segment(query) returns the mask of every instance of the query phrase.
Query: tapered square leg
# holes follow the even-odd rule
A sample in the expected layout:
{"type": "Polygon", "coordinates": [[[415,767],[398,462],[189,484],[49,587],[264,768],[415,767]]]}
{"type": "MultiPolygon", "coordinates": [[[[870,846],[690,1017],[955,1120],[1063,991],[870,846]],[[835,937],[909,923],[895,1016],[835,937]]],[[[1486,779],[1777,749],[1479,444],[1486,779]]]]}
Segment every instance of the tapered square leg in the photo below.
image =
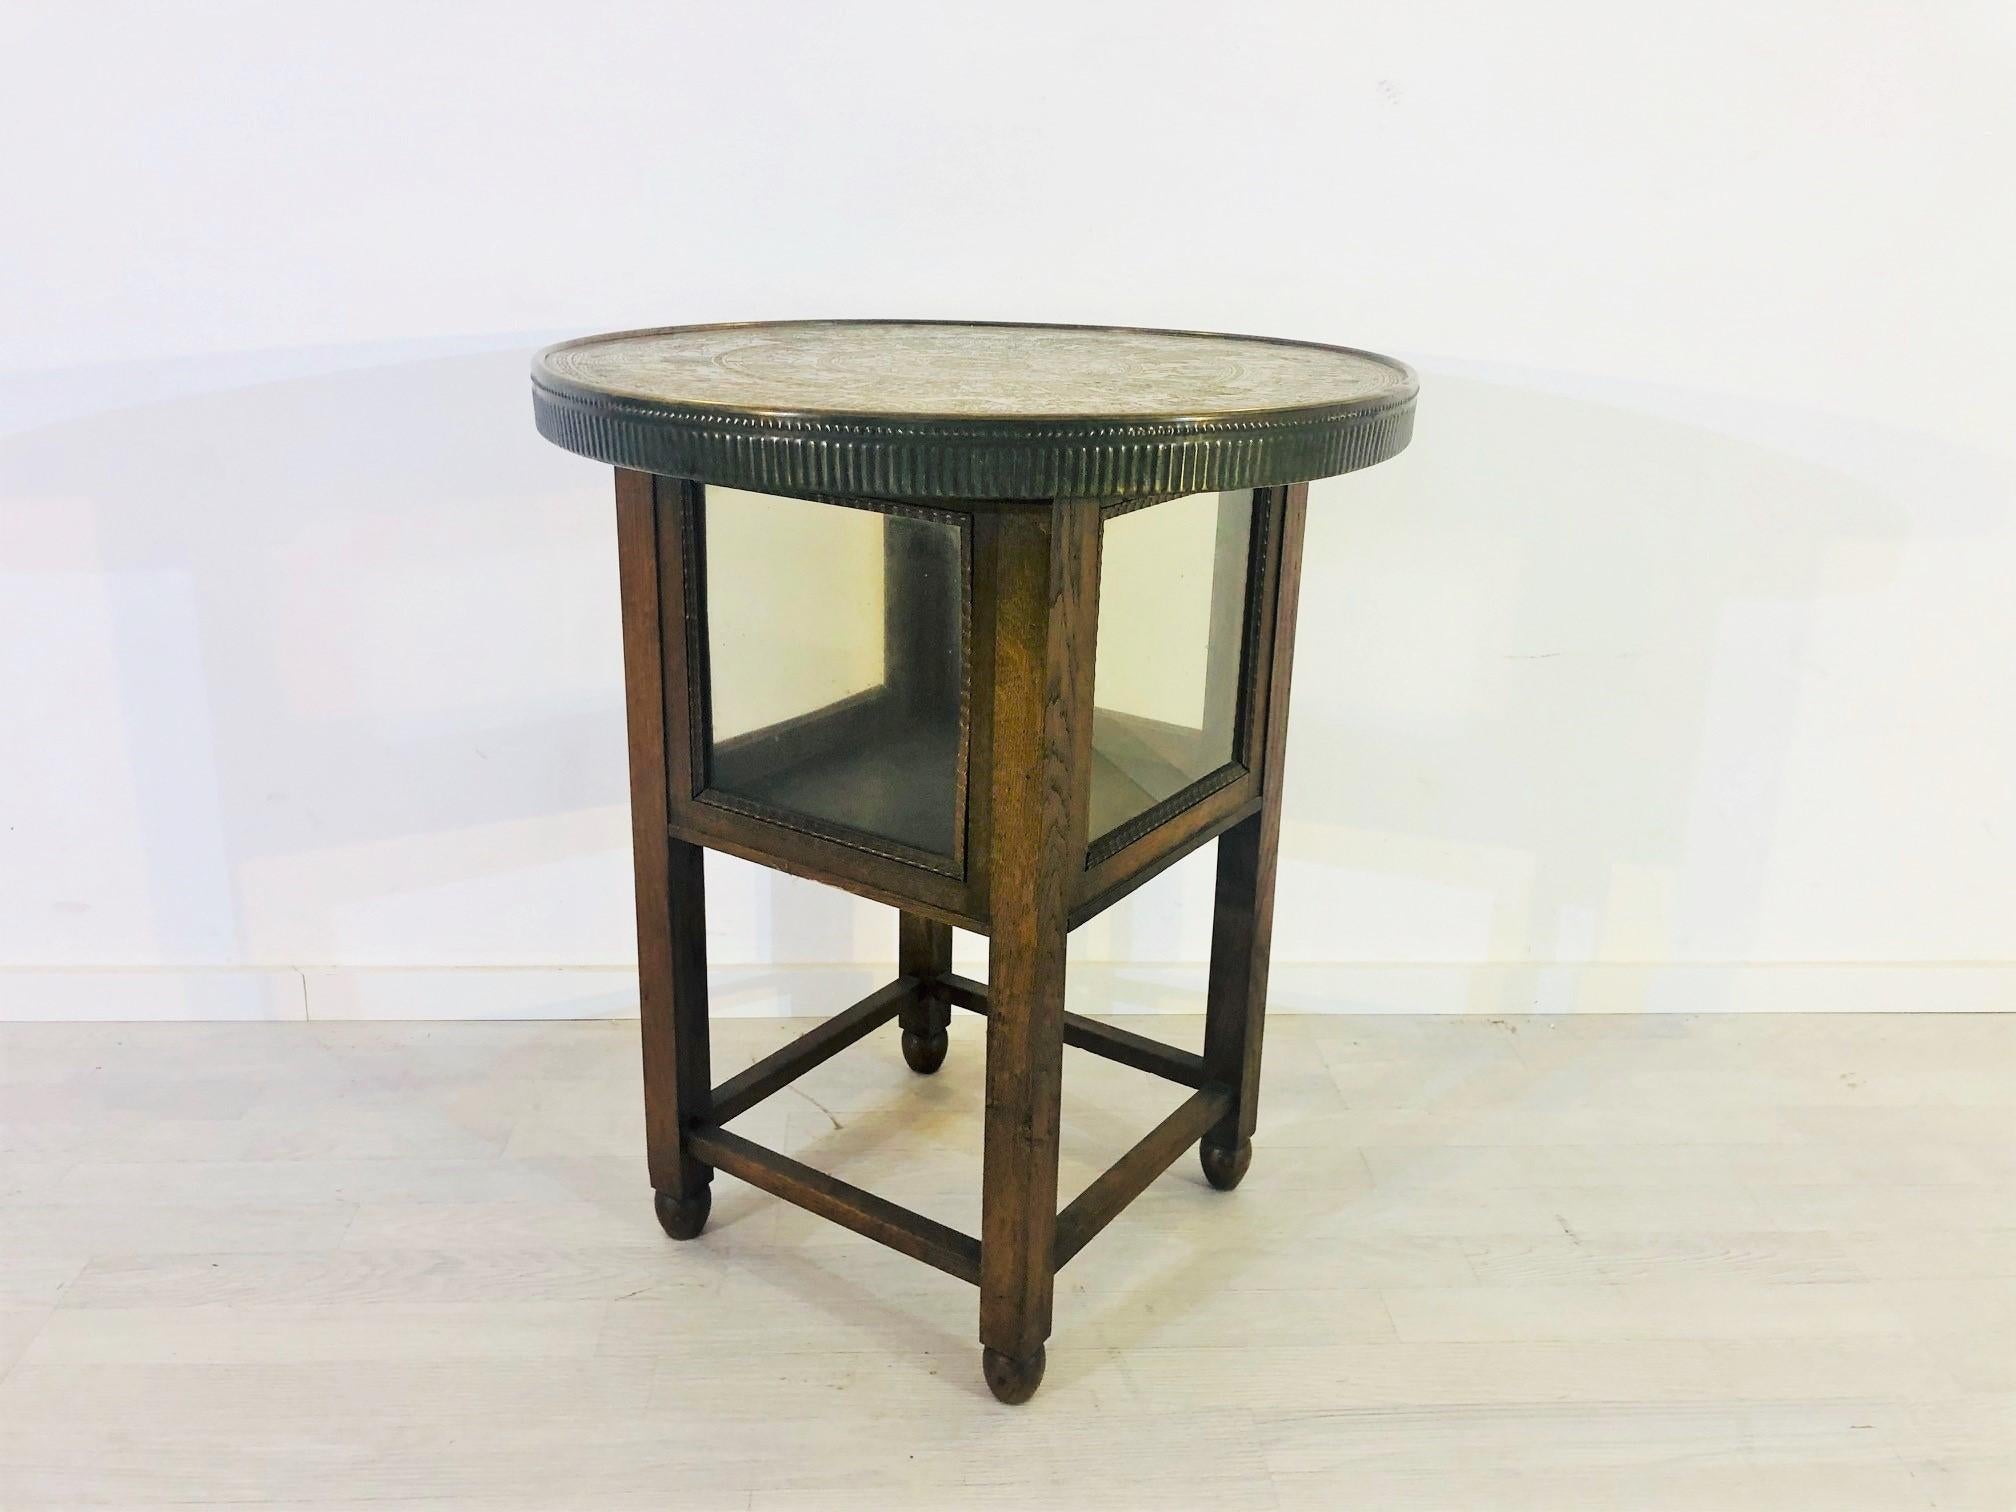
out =
{"type": "Polygon", "coordinates": [[[710,1085],[703,856],[702,848],[669,836],[667,783],[674,763],[666,700],[662,530],[669,529],[650,475],[618,471],[617,506],[640,983],[640,1010],[649,1173],[660,1222],[674,1239],[698,1235],[708,1215],[712,1170],[691,1156],[684,1133],[709,1113],[710,1085]]]}
{"type": "Polygon", "coordinates": [[[1261,808],[1219,837],[1204,1054],[1206,1075],[1214,1083],[1234,1089],[1233,1109],[1200,1141],[1200,1159],[1208,1181],[1222,1191],[1236,1187],[1250,1165],[1257,1116],[1281,808],[1289,691],[1308,485],[1298,483],[1285,491],[1274,586],[1273,665],[1268,687],[1261,808]]]}
{"type": "Polygon", "coordinates": [[[1205,1072],[1211,1082],[1234,1089],[1233,1107],[1200,1143],[1200,1158],[1208,1181],[1219,1190],[1231,1190],[1243,1177],[1251,1161],[1251,1138],[1256,1124],[1270,946],[1272,898],[1275,863],[1274,835],[1263,811],[1242,821],[1219,838],[1212,950],[1207,997],[1205,1072]]]}
{"type": "Polygon", "coordinates": [[[988,866],[991,923],[983,1187],[980,1334],[986,1378],[997,1397],[1012,1404],[1027,1400],[1041,1380],[1053,1299],[1067,912],[1076,869],[1083,865],[1089,804],[1092,668],[1099,544],[1097,512],[1060,503],[1003,514],[992,531],[995,659],[991,769],[993,829],[988,866]]]}
{"type": "Polygon", "coordinates": [[[662,864],[653,859],[653,872],[665,878],[661,896],[651,898],[653,922],[642,921],[648,893],[640,872],[640,1007],[648,1160],[659,1220],[671,1238],[694,1238],[704,1226],[711,1204],[711,1168],[691,1156],[685,1131],[706,1117],[710,1099],[709,1037],[705,947],[703,850],[695,845],[667,839],[662,864]]]}
{"type": "Polygon", "coordinates": [[[948,1030],[951,1008],[943,978],[951,971],[951,926],[907,911],[900,914],[898,966],[899,975],[916,979],[922,985],[917,995],[905,1004],[899,1015],[902,1049],[907,1064],[920,1074],[932,1074],[943,1064],[949,1045],[948,1030]]]}

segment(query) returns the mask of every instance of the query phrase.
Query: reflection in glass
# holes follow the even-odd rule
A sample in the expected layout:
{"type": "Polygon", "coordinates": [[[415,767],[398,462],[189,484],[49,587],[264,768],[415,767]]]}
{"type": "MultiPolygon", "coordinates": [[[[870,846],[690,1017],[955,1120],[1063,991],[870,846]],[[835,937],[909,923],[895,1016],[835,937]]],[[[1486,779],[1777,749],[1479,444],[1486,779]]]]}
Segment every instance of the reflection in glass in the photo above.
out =
{"type": "Polygon", "coordinates": [[[961,697],[965,666],[962,601],[965,590],[961,531],[950,517],[897,513],[713,487],[705,490],[703,529],[709,713],[706,788],[943,857],[955,855],[963,775],[961,697]]]}
{"type": "Polygon", "coordinates": [[[1242,491],[1191,495],[1109,516],[1104,520],[1095,673],[1090,834],[1095,840],[1236,759],[1253,494],[1242,491]]]}

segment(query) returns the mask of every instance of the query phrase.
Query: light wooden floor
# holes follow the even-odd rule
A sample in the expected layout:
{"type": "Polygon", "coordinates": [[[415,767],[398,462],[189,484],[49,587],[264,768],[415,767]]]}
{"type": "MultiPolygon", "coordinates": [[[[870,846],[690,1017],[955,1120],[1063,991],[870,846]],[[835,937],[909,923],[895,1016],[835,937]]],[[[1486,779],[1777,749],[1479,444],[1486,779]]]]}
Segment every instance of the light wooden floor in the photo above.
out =
{"type": "MultiPolygon", "coordinates": [[[[178,1504],[518,1508],[1150,1507],[2011,1509],[2016,1486],[2016,1017],[1864,1017],[1275,1020],[1257,1159],[1238,1193],[1212,1193],[1186,1157],[1062,1275],[1047,1383],[1029,1408],[999,1408],[980,1381],[973,1290],[721,1177],[707,1236],[683,1247],[660,1237],[643,1184],[634,1024],[0,1027],[0,1507],[178,1504]]],[[[902,1068],[893,1026],[750,1114],[739,1128],[975,1232],[982,1025],[961,1016],[946,1071],[924,1080],[902,1068]]],[[[1179,1099],[1178,1089],[1070,1051],[1066,1076],[1066,1190],[1075,1191],[1179,1099]]],[[[719,1075],[796,1030],[776,1020],[716,1023],[719,1075]]],[[[1194,1045],[1196,1021],[1159,1018],[1136,1026],[1194,1045]]]]}

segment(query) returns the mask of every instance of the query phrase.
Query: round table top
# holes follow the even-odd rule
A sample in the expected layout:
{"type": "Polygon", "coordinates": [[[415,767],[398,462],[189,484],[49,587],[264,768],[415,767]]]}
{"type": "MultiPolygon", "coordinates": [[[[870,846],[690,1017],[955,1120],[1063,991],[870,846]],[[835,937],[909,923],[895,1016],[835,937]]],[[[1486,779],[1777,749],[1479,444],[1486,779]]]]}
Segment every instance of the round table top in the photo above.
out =
{"type": "Polygon", "coordinates": [[[755,490],[910,498],[1109,498],[1267,486],[1330,476],[1382,461],[1405,448],[1418,386],[1413,370],[1391,358],[1343,347],[1268,338],[1114,327],[902,321],[793,321],[674,327],[593,336],[547,348],[533,362],[534,413],[541,433],[565,448],[616,466],[755,490]]]}

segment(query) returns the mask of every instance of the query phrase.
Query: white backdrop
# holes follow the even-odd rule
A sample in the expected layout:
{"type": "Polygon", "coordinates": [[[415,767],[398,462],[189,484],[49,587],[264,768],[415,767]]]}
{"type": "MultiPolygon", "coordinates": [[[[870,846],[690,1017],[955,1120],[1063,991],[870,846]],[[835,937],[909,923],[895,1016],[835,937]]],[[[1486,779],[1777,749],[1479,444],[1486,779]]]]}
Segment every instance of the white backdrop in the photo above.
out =
{"type": "MultiPolygon", "coordinates": [[[[0,1016],[621,1013],[634,999],[610,476],[532,432],[524,369],[544,340],[630,325],[796,315],[911,315],[1180,325],[1336,340],[1405,355],[1425,377],[1416,445],[1394,464],[1314,488],[1275,951],[1277,1009],[2016,1007],[2016,560],[2010,107],[2016,28],[2007,5],[963,5],[13,4],[0,5],[0,711],[0,1016]]],[[[829,1008],[894,955],[889,911],[715,857],[708,909],[724,1011],[829,1008]]],[[[1194,1007],[1207,934],[1209,858],[1195,858],[1073,937],[1089,1007],[1194,1007]]]]}

